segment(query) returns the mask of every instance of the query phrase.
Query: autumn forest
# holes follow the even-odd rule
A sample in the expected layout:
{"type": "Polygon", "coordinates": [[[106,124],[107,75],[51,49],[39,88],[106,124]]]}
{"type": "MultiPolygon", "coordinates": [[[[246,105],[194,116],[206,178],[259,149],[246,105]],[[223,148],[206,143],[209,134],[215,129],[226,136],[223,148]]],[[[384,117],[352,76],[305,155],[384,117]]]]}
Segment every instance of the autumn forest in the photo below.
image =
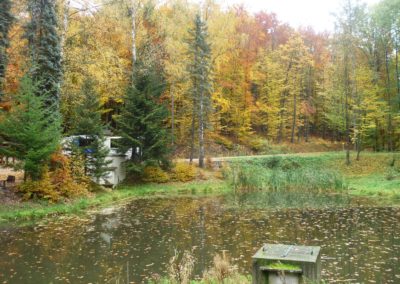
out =
{"type": "Polygon", "coordinates": [[[304,19],[310,1],[261,1],[265,8],[256,12],[245,5],[224,4],[218,0],[0,0],[0,283],[146,283],[153,284],[266,283],[263,277],[296,277],[302,283],[397,283],[400,278],[399,254],[400,178],[400,0],[361,1],[341,0],[340,8],[331,16],[334,28],[323,31],[323,23],[313,26],[292,26],[267,6],[281,2],[304,19]]]}
{"type": "MultiPolygon", "coordinates": [[[[120,114],[136,60],[145,66],[150,60],[156,67],[163,90],[154,102],[163,105],[169,110],[162,123],[170,136],[170,143],[178,148],[189,148],[195,144],[194,156],[198,155],[198,128],[203,127],[206,141],[215,141],[229,145],[230,140],[257,150],[265,139],[273,143],[306,141],[313,136],[345,142],[350,149],[396,150],[399,145],[399,128],[400,90],[398,57],[400,24],[399,20],[400,2],[393,0],[385,0],[371,8],[345,0],[342,11],[337,12],[335,32],[320,33],[306,27],[294,28],[280,21],[279,16],[268,12],[250,13],[240,6],[223,9],[210,0],[200,6],[186,1],[169,1],[163,4],[152,1],[137,1],[113,0],[90,2],[75,7],[67,0],[50,4],[56,9],[57,33],[60,38],[59,95],[63,132],[68,133],[78,118],[74,111],[83,99],[81,91],[85,81],[90,80],[101,104],[103,122],[110,127],[115,126],[115,117],[120,114]],[[204,23],[204,40],[208,48],[207,85],[204,94],[204,109],[200,110],[193,91],[193,78],[190,65],[193,61],[190,41],[197,13],[204,23]]],[[[29,5],[24,1],[14,1],[10,12],[16,17],[9,31],[9,47],[1,51],[9,58],[2,81],[3,91],[2,100],[7,105],[19,87],[20,78],[31,68],[30,52],[32,44],[26,35],[26,26],[29,21],[29,5]]]]}

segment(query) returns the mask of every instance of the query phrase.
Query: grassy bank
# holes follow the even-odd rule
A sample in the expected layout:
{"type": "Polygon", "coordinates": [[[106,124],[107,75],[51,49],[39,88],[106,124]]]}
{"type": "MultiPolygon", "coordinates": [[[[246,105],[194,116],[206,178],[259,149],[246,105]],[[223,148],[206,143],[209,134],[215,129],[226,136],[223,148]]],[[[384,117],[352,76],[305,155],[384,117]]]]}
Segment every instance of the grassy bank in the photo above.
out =
{"type": "MultiPolygon", "coordinates": [[[[367,152],[361,154],[361,157],[359,161],[353,159],[350,166],[347,166],[342,155],[338,157],[333,156],[326,164],[329,168],[336,168],[344,177],[348,186],[349,193],[356,196],[366,196],[389,201],[400,202],[400,157],[398,154],[388,153],[371,153],[367,152]]],[[[351,153],[354,158],[356,153],[351,153]]]]}
{"type": "Polygon", "coordinates": [[[352,160],[349,166],[345,163],[344,151],[326,153],[249,157],[235,158],[230,161],[230,169],[224,173],[232,186],[245,189],[288,190],[292,189],[313,191],[344,190],[355,196],[368,196],[393,200],[400,200],[400,158],[391,153],[362,153],[360,160],[355,161],[355,153],[352,153],[352,160]]]}
{"type": "Polygon", "coordinates": [[[326,167],[326,157],[322,155],[304,157],[293,155],[287,155],[285,156],[270,156],[251,159],[244,159],[231,161],[224,173],[226,178],[234,188],[242,191],[253,190],[284,191],[293,190],[300,191],[341,190],[346,189],[346,185],[343,177],[338,170],[326,167]]]}
{"type": "Polygon", "coordinates": [[[284,190],[290,189],[306,191],[319,191],[336,190],[345,191],[355,196],[366,196],[391,202],[400,202],[400,159],[392,166],[393,154],[385,153],[363,153],[359,162],[353,159],[350,166],[345,165],[344,153],[333,152],[327,153],[249,157],[235,158],[231,163],[235,171],[235,181],[232,180],[232,172],[224,175],[231,184],[214,178],[210,174],[207,181],[194,181],[185,183],[151,184],[131,186],[122,186],[115,190],[96,193],[91,196],[60,204],[50,204],[38,201],[26,202],[9,205],[0,205],[0,222],[37,219],[52,215],[75,214],[91,209],[103,207],[135,198],[142,198],[146,196],[169,196],[189,194],[202,195],[218,194],[231,191],[235,187],[241,186],[247,189],[261,189],[284,190]]]}
{"type": "Polygon", "coordinates": [[[67,203],[55,204],[50,204],[43,202],[26,202],[9,205],[0,205],[0,222],[4,222],[16,220],[20,221],[25,220],[39,219],[48,216],[52,216],[66,214],[76,214],[90,209],[99,208],[112,205],[114,203],[119,203],[136,198],[142,198],[148,196],[175,196],[189,194],[205,195],[216,194],[230,190],[224,181],[217,180],[209,181],[196,181],[185,183],[155,184],[151,184],[131,186],[122,186],[112,191],[106,191],[97,193],[92,196],[78,199],[67,203]]]}

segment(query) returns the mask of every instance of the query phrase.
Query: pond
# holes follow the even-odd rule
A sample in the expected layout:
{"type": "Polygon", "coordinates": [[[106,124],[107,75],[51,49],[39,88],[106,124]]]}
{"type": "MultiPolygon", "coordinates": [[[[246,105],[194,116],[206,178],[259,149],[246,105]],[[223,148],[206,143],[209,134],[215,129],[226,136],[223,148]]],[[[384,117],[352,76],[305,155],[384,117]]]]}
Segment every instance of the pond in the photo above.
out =
{"type": "Polygon", "coordinates": [[[165,275],[168,262],[175,251],[191,250],[196,259],[195,271],[198,275],[211,264],[214,255],[224,250],[229,252],[235,264],[239,265],[242,273],[250,274],[251,256],[265,243],[277,243],[322,246],[323,279],[331,283],[400,283],[400,228],[399,223],[400,209],[395,207],[381,207],[340,195],[323,195],[292,193],[257,193],[238,196],[230,195],[215,197],[170,197],[135,200],[118,208],[110,208],[89,216],[75,217],[17,228],[5,227],[0,228],[0,283],[129,283],[143,283],[154,274],[165,275]]]}

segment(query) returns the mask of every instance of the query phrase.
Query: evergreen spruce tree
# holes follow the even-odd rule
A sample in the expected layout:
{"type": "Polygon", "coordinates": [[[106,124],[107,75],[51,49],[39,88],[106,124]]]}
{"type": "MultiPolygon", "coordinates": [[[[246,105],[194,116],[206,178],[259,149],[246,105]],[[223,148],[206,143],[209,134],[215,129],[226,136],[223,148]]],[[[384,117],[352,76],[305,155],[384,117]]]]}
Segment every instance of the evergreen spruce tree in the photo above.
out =
{"type": "Polygon", "coordinates": [[[0,0],[0,102],[2,98],[4,86],[4,82],[8,60],[6,51],[9,46],[9,39],[8,34],[14,19],[11,13],[11,0],[0,0]]]}
{"type": "Polygon", "coordinates": [[[83,135],[88,144],[81,148],[72,147],[73,151],[81,151],[85,158],[85,164],[86,174],[91,177],[95,178],[96,182],[99,183],[101,179],[107,176],[109,162],[106,158],[109,152],[108,148],[104,144],[105,139],[104,134],[104,127],[101,118],[101,107],[99,99],[99,96],[95,90],[94,85],[94,81],[90,78],[86,78],[82,85],[80,97],[83,97],[83,101],[78,105],[74,111],[75,113],[73,127],[71,131],[71,135],[83,135]]]}
{"type": "Polygon", "coordinates": [[[204,166],[205,150],[205,131],[207,127],[207,121],[210,110],[211,101],[210,96],[211,92],[210,73],[210,58],[211,50],[207,40],[208,36],[208,31],[206,23],[201,19],[200,15],[196,15],[195,21],[193,29],[189,30],[190,36],[189,49],[192,61],[188,67],[191,79],[192,87],[191,93],[193,104],[192,115],[191,138],[191,142],[190,161],[192,162],[194,154],[195,142],[195,134],[196,120],[197,118],[198,131],[199,153],[199,165],[202,169],[204,166]]]}
{"type": "Polygon", "coordinates": [[[31,76],[35,84],[39,84],[37,95],[46,93],[47,101],[47,105],[51,105],[54,103],[59,106],[60,87],[62,74],[60,38],[57,31],[57,18],[54,0],[28,0],[28,6],[31,18],[30,22],[26,27],[26,38],[28,39],[32,64],[31,76]]]}
{"type": "Polygon", "coordinates": [[[4,113],[0,121],[0,136],[5,141],[5,145],[0,148],[0,155],[14,157],[20,162],[19,166],[24,169],[25,177],[34,180],[40,180],[42,176],[43,170],[48,164],[50,157],[59,147],[61,129],[60,124],[60,118],[57,111],[54,111],[54,105],[45,107],[44,106],[46,99],[45,95],[37,96],[33,95],[38,92],[37,88],[29,77],[24,77],[21,82],[19,91],[13,98],[13,104],[10,112],[4,113]]]}
{"type": "Polygon", "coordinates": [[[164,123],[168,116],[168,111],[165,105],[160,102],[160,98],[164,91],[165,87],[165,81],[161,67],[157,65],[154,59],[149,57],[151,48],[151,43],[147,43],[143,52],[140,53],[139,60],[135,62],[132,82],[127,91],[125,98],[125,104],[117,121],[118,130],[122,138],[120,142],[120,150],[123,154],[130,149],[134,149],[129,167],[131,171],[137,172],[141,170],[144,164],[168,165],[169,143],[168,133],[164,127],[164,123]]]}

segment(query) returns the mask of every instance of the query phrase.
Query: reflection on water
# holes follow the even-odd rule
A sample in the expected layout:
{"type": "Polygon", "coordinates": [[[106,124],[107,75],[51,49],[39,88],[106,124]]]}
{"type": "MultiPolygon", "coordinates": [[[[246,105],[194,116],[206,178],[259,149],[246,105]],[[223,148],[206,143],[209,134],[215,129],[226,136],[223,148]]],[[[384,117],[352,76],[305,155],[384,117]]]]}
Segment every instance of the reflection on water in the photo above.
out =
{"type": "Polygon", "coordinates": [[[230,196],[214,198],[165,198],[137,200],[118,210],[106,210],[87,219],[76,218],[16,229],[0,228],[0,283],[140,283],[153,274],[165,275],[167,263],[176,250],[192,250],[196,258],[196,272],[199,276],[201,271],[209,265],[214,254],[224,250],[228,251],[244,273],[249,273],[252,254],[265,243],[275,243],[321,245],[323,257],[323,278],[332,283],[336,281],[355,283],[365,282],[386,283],[400,283],[400,230],[398,226],[400,208],[360,206],[348,197],[339,196],[258,194],[247,194],[240,196],[230,196]]]}
{"type": "Polygon", "coordinates": [[[271,209],[306,208],[320,208],[343,207],[347,207],[354,204],[360,205],[364,205],[368,204],[369,200],[356,200],[347,195],[341,194],[332,195],[322,194],[317,194],[310,192],[305,193],[299,192],[281,192],[266,192],[248,193],[226,196],[224,204],[226,206],[230,205],[234,207],[254,209],[263,209],[267,208],[271,209]]]}

